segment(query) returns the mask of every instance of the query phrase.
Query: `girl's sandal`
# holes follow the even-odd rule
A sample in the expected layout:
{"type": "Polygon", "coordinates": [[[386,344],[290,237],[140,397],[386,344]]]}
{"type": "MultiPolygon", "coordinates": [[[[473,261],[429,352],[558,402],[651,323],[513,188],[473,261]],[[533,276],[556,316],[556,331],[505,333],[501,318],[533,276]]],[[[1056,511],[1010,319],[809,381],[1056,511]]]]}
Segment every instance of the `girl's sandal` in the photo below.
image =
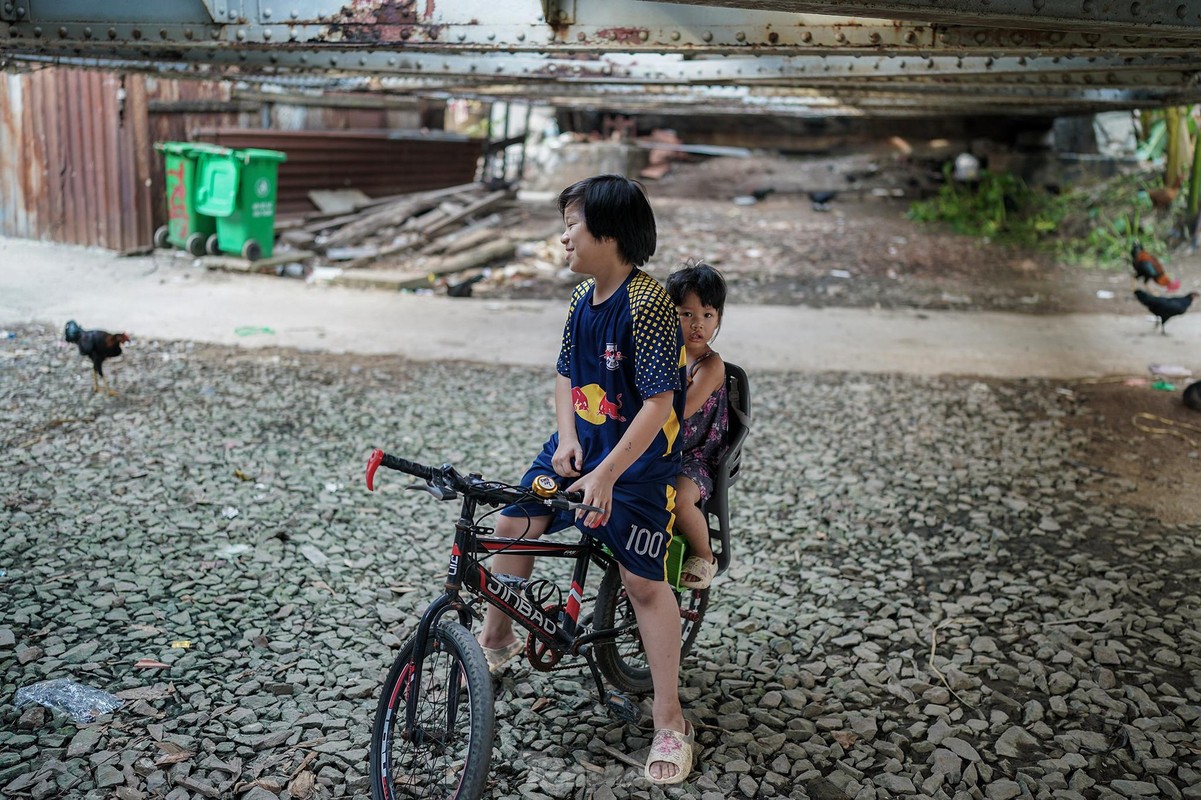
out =
{"type": "Polygon", "coordinates": [[[711,561],[707,561],[697,556],[690,556],[681,567],[681,576],[679,584],[682,588],[693,590],[701,590],[709,587],[718,570],[716,558],[711,561]]]}
{"type": "Polygon", "coordinates": [[[686,779],[693,766],[694,744],[694,732],[690,723],[685,720],[685,734],[669,729],[656,730],[644,770],[644,776],[652,785],[669,785],[681,783],[686,779]],[[676,772],[669,777],[657,779],[652,776],[651,767],[654,763],[670,764],[676,766],[676,772]]]}

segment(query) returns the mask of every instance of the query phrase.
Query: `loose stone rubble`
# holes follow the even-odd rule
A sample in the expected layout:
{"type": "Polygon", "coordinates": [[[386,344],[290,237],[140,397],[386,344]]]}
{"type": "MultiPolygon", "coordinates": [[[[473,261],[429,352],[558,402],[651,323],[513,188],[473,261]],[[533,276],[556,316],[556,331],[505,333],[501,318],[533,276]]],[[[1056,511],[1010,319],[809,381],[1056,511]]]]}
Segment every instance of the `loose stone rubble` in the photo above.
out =
{"type": "MultiPolygon", "coordinates": [[[[381,473],[374,495],[362,485],[365,456],[374,445],[411,458],[515,479],[553,423],[550,371],[472,364],[415,364],[392,359],[196,347],[180,342],[136,341],[111,368],[119,397],[91,394],[88,365],[51,330],[29,327],[0,349],[0,502],[0,796],[16,798],[367,798],[366,763],[375,694],[390,660],[443,580],[454,508],[405,489],[405,476],[381,473]],[[38,704],[14,707],[18,689],[63,678],[120,697],[124,705],[85,724],[38,704]]],[[[1201,798],[1201,549],[1194,528],[1166,525],[1121,505],[1108,476],[1073,458],[1081,436],[1062,425],[1071,410],[1048,382],[752,373],[755,425],[733,501],[735,564],[717,582],[696,650],[683,664],[683,698],[703,749],[692,779],[670,796],[998,800],[1013,798],[1201,798]]],[[[498,739],[489,794],[495,798],[659,798],[624,757],[642,758],[652,732],[608,719],[583,671],[542,673],[512,668],[498,682],[498,739]]]]}

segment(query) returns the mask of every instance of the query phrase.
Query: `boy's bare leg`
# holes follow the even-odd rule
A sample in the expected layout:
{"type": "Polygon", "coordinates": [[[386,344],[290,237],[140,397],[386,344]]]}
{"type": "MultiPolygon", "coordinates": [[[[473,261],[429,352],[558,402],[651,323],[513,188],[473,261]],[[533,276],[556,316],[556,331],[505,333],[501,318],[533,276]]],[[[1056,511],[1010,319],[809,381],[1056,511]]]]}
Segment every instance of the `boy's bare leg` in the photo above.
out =
{"type": "Polygon", "coordinates": [[[682,475],[677,478],[677,496],[675,508],[676,520],[676,528],[683,533],[687,541],[690,554],[711,562],[714,558],[709,537],[708,524],[703,513],[697,505],[700,499],[700,490],[696,483],[689,478],[682,475]]]}
{"type": "MultiPolygon", "coordinates": [[[[478,641],[481,646],[494,649],[510,645],[515,639],[511,619],[495,607],[489,604],[486,610],[484,622],[478,641]]],[[[551,517],[501,517],[495,527],[494,535],[501,537],[538,539],[548,528],[551,517]]],[[[532,574],[534,558],[530,556],[508,555],[499,555],[489,560],[488,569],[494,574],[509,574],[527,578],[532,574]]]]}
{"type": "MultiPolygon", "coordinates": [[[[668,728],[684,734],[685,726],[678,690],[681,637],[681,625],[678,604],[668,584],[663,581],[654,581],[631,574],[623,566],[621,573],[624,585],[634,608],[652,677],[654,693],[652,709],[654,730],[668,728]]],[[[669,763],[657,762],[651,765],[651,774],[658,780],[668,778],[676,774],[676,767],[669,763]]]]}

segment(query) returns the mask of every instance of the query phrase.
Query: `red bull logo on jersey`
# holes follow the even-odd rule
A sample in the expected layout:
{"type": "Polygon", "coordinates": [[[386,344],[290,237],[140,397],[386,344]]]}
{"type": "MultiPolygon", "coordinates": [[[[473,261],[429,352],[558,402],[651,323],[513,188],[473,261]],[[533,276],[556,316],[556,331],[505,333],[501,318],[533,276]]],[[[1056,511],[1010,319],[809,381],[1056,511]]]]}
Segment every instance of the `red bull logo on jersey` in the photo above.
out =
{"type": "Polygon", "coordinates": [[[622,396],[619,392],[611,401],[603,388],[596,384],[590,384],[582,387],[573,387],[571,393],[573,405],[578,416],[583,419],[595,425],[601,425],[610,420],[625,422],[627,418],[621,414],[622,396]]]}
{"type": "Polygon", "coordinates": [[[607,343],[606,348],[602,356],[606,367],[610,371],[615,371],[620,368],[620,362],[626,357],[619,352],[615,343],[607,343]]]}

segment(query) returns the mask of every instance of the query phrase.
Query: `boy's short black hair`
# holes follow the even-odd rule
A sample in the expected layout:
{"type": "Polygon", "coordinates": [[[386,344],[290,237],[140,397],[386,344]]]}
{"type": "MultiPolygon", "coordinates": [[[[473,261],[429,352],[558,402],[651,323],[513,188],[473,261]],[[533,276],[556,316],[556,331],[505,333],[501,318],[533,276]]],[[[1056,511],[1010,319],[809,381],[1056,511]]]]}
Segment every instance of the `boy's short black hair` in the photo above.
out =
{"type": "Polygon", "coordinates": [[[558,196],[559,214],[564,215],[568,206],[579,203],[588,232],[596,239],[615,239],[620,257],[635,267],[644,265],[656,249],[656,228],[654,215],[641,184],[618,174],[607,174],[588,178],[571,185],[558,196]]]}
{"type": "Polygon", "coordinates": [[[673,303],[678,306],[683,304],[686,295],[690,292],[694,292],[702,304],[716,309],[719,315],[723,313],[727,290],[724,278],[716,269],[703,261],[688,260],[682,268],[670,274],[666,283],[666,288],[673,303]]]}

